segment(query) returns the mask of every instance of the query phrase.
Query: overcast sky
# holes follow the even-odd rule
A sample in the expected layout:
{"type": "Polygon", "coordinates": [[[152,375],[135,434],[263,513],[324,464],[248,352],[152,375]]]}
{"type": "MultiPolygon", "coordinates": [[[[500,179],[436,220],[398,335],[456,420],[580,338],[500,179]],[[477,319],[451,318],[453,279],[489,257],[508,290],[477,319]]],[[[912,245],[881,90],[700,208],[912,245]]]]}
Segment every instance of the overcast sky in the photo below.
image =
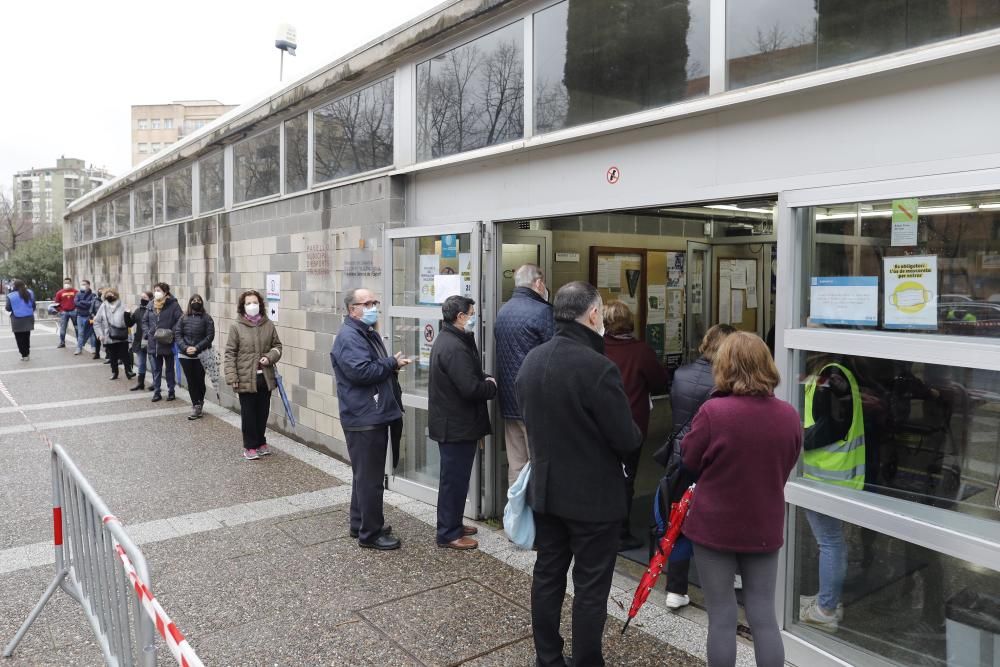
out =
{"type": "Polygon", "coordinates": [[[0,95],[0,187],[9,191],[14,172],[27,168],[53,166],[60,155],[81,158],[121,175],[130,168],[130,106],[186,99],[217,99],[227,104],[241,104],[264,93],[278,82],[279,51],[273,47],[278,23],[289,22],[297,29],[298,56],[285,58],[285,82],[304,75],[440,4],[442,0],[277,0],[265,1],[163,0],[156,2],[109,0],[87,3],[64,0],[29,0],[25,2],[5,2],[0,23],[0,61],[4,73],[0,95]]]}

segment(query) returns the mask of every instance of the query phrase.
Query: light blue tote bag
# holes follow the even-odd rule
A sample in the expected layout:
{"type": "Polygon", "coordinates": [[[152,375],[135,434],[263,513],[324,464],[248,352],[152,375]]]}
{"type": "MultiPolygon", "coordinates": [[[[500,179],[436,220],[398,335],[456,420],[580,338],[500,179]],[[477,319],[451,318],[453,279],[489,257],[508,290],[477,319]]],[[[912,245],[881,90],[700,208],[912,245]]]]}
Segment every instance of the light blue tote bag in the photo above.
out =
{"type": "Polygon", "coordinates": [[[535,538],[535,528],[533,511],[526,501],[527,490],[531,472],[531,465],[529,461],[520,473],[514,484],[509,487],[507,494],[508,502],[504,510],[504,517],[503,522],[505,533],[514,544],[523,549],[532,549],[535,538]]]}

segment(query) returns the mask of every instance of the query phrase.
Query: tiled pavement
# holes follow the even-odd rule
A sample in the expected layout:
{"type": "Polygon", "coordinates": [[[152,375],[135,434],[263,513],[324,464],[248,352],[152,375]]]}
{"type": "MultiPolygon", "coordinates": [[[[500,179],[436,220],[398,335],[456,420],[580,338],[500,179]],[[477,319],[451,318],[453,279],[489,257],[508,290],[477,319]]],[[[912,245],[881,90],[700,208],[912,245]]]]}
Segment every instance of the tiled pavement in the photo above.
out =
{"type": "MultiPolygon", "coordinates": [[[[347,534],[348,466],[280,435],[272,439],[276,455],[253,464],[241,461],[238,416],[211,404],[204,419],[189,423],[182,412],[186,402],[152,404],[127,391],[125,380],[108,381],[108,366],[54,347],[57,339],[44,324],[34,333],[32,361],[20,363],[9,331],[0,331],[0,379],[31,421],[64,446],[140,546],[149,562],[155,594],[207,665],[533,665],[529,613],[531,553],[514,549],[500,533],[480,525],[482,550],[460,553],[436,548],[433,537],[434,507],[387,492],[387,518],[403,541],[404,549],[384,554],[361,550],[347,534]]],[[[52,577],[48,448],[4,397],[0,400],[0,645],[8,641],[52,577]]],[[[624,639],[619,633],[635,582],[616,575],[605,642],[609,665],[701,665],[704,653],[704,627],[698,621],[665,611],[654,597],[624,639]]],[[[67,595],[57,592],[8,665],[96,665],[102,660],[81,610],[67,595]]],[[[754,664],[748,645],[740,644],[740,664],[754,664]]],[[[160,641],[159,664],[175,662],[160,641]]],[[[564,617],[569,632],[569,596],[564,617]]]]}

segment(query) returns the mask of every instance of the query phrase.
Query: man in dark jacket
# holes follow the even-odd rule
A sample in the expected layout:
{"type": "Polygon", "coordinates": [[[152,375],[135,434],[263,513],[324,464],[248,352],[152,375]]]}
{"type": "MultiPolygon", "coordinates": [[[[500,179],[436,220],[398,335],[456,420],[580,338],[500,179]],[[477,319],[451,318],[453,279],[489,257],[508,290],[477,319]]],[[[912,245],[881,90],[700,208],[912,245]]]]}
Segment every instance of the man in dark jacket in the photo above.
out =
{"type": "Polygon", "coordinates": [[[375,326],[380,303],[368,289],[347,290],[344,303],[347,313],[342,327],[336,336],[330,355],[336,382],[341,424],[345,434],[353,475],[350,521],[351,536],[358,538],[360,547],[382,550],[398,549],[401,541],[391,535],[391,527],[384,525],[383,502],[383,484],[390,424],[402,417],[401,400],[396,374],[413,360],[402,357],[401,351],[390,357],[375,326]]]}
{"type": "Polygon", "coordinates": [[[515,286],[511,299],[502,306],[498,313],[494,329],[496,343],[497,377],[502,415],[504,419],[504,439],[508,462],[508,483],[513,483],[528,460],[527,435],[515,388],[515,382],[526,355],[534,348],[552,338],[554,330],[552,307],[548,302],[548,294],[543,273],[536,265],[526,264],[517,269],[514,276],[515,286]]]}
{"type": "Polygon", "coordinates": [[[80,355],[89,339],[93,337],[96,345],[96,336],[94,336],[91,312],[95,297],[88,280],[81,280],[80,290],[74,298],[77,320],[77,347],[75,355],[80,355]]]}
{"type": "Polygon", "coordinates": [[[173,351],[173,342],[163,343],[157,341],[156,334],[158,330],[169,330],[171,340],[173,336],[173,330],[183,313],[175,297],[171,294],[169,285],[160,281],[153,286],[153,301],[148,307],[144,316],[143,329],[147,342],[148,361],[152,364],[153,395],[152,402],[161,401],[161,383],[165,366],[168,391],[167,401],[175,401],[175,359],[173,351]]]}
{"type": "Polygon", "coordinates": [[[571,282],[560,289],[555,298],[556,333],[553,339],[527,354],[516,382],[519,403],[527,430],[532,469],[526,496],[534,512],[537,554],[532,587],[532,624],[538,666],[564,665],[563,642],[559,629],[569,563],[574,560],[573,659],[575,665],[604,665],[601,643],[621,524],[626,515],[626,482],[622,467],[623,458],[641,446],[641,431],[633,420],[620,372],[615,364],[604,355],[602,299],[594,287],[583,282],[571,282]]]}
{"type": "Polygon", "coordinates": [[[477,548],[478,542],[470,537],[477,532],[476,528],[463,526],[462,517],[478,441],[492,432],[486,402],[497,394],[496,380],[483,372],[481,359],[474,339],[475,314],[474,299],[462,296],[447,297],[442,307],[444,324],[431,352],[428,397],[429,414],[428,425],[430,438],[439,443],[440,461],[437,520],[437,546],[461,550],[477,548]]]}

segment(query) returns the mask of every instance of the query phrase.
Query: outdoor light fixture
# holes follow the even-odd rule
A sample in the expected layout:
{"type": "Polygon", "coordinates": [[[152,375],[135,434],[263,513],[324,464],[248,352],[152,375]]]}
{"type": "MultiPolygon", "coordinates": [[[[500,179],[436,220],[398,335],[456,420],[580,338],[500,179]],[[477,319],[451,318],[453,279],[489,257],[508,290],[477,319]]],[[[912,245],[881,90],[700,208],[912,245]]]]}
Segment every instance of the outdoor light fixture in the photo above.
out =
{"type": "Polygon", "coordinates": [[[287,51],[291,56],[296,56],[297,40],[296,31],[294,27],[287,23],[281,23],[278,27],[275,43],[275,47],[281,51],[281,58],[279,72],[279,83],[283,78],[283,61],[284,55],[287,51]]]}

